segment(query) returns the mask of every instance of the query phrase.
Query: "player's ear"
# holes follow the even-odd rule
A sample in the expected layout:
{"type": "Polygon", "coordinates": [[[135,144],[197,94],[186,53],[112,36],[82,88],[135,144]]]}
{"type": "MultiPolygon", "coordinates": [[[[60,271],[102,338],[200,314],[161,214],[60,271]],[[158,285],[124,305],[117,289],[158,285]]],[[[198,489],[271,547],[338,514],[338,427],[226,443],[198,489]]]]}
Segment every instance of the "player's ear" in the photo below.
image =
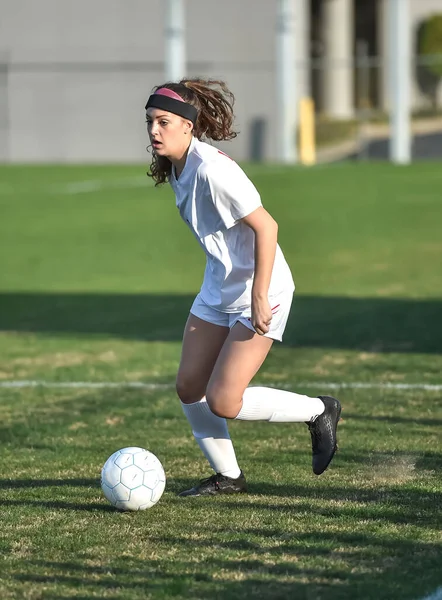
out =
{"type": "Polygon", "coordinates": [[[193,128],[193,124],[191,121],[187,120],[184,121],[185,133],[188,134],[192,134],[193,128]]]}

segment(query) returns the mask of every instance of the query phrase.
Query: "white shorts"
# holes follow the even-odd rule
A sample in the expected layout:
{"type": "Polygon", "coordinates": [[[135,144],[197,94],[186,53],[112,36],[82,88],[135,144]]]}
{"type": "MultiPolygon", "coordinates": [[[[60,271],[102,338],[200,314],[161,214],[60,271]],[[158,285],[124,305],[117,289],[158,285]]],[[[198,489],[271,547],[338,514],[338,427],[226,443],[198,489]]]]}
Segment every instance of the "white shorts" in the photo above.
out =
{"type": "MultiPolygon", "coordinates": [[[[255,330],[251,323],[251,306],[239,312],[228,313],[217,310],[207,305],[198,294],[195,299],[190,310],[190,313],[203,320],[216,325],[232,328],[238,321],[254,332],[255,330]]],[[[277,341],[282,341],[282,337],[286,326],[290,311],[293,295],[293,291],[289,290],[271,299],[271,307],[273,315],[270,326],[269,332],[263,335],[277,341]]]]}

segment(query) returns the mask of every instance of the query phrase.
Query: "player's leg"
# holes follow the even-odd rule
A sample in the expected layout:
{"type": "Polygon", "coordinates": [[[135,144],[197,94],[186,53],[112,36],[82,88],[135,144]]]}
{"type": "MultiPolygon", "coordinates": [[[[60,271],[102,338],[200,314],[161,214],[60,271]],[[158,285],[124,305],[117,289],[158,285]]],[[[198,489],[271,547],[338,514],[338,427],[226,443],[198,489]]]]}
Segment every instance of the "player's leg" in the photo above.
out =
{"type": "Polygon", "coordinates": [[[206,321],[190,313],[184,329],[180,361],[176,379],[176,387],[179,398],[184,405],[190,405],[199,401],[205,396],[206,388],[215,364],[222,347],[229,333],[229,326],[223,326],[206,321]]]}
{"type": "Polygon", "coordinates": [[[250,382],[256,374],[263,363],[274,341],[268,337],[258,335],[241,323],[237,323],[232,329],[220,352],[207,386],[206,397],[212,411],[219,416],[230,419],[251,420],[266,420],[276,422],[305,422],[315,418],[324,411],[324,403],[318,398],[313,398],[283,390],[259,387],[249,387],[250,382]]]}
{"type": "MultiPolygon", "coordinates": [[[[229,332],[228,326],[217,325],[190,314],[184,332],[181,359],[177,377],[176,386],[183,410],[191,426],[195,438],[214,471],[234,480],[239,478],[244,479],[239,468],[228,430],[226,420],[215,415],[211,411],[206,401],[205,394],[207,384],[221,348],[229,332]]],[[[209,484],[205,489],[194,489],[186,491],[182,495],[200,495],[206,491],[210,492],[213,486],[209,484]]],[[[198,311],[197,302],[191,309],[198,311]]],[[[214,318],[222,318],[221,314],[211,316],[214,318]]],[[[245,479],[241,484],[245,492],[245,479]]],[[[206,318],[210,318],[210,315],[203,314],[206,318]]]]}
{"type": "Polygon", "coordinates": [[[206,397],[212,411],[220,417],[249,421],[261,420],[273,422],[306,422],[309,427],[312,438],[313,460],[313,471],[317,474],[323,473],[332,459],[336,449],[336,429],[340,414],[340,404],[336,399],[326,396],[314,398],[284,390],[264,387],[247,387],[264,361],[272,345],[272,339],[257,334],[243,322],[238,322],[232,329],[222,348],[207,387],[206,397]]]}

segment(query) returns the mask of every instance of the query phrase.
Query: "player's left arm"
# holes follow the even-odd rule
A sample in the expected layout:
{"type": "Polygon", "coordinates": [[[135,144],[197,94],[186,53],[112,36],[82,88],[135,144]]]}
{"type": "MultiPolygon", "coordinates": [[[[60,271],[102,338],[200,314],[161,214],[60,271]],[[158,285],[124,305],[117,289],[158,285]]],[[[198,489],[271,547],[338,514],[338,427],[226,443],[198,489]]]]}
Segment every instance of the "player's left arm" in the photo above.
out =
{"type": "Polygon", "coordinates": [[[255,235],[255,268],[254,281],[252,289],[252,324],[257,332],[261,335],[268,332],[272,314],[268,298],[268,293],[275,257],[277,245],[278,225],[271,215],[261,206],[240,220],[254,231],[255,235]]]}

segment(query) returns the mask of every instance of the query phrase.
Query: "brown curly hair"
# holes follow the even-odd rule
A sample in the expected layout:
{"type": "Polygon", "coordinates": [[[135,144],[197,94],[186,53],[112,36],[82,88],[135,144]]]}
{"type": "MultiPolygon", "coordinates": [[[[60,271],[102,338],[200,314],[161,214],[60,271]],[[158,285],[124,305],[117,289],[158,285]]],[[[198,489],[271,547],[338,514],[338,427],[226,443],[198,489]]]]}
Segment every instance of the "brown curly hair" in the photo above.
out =
{"type": "MultiPolygon", "coordinates": [[[[167,88],[177,93],[186,102],[198,108],[198,115],[192,132],[195,137],[200,140],[204,138],[217,141],[234,139],[238,134],[233,129],[234,113],[233,115],[234,96],[223,81],[217,80],[207,80],[197,78],[193,79],[183,79],[177,83],[169,82],[155,87],[152,93],[161,88],[167,88]]],[[[172,164],[168,158],[153,154],[150,171],[146,174],[154,180],[156,186],[165,183],[170,176],[172,164]]]]}

